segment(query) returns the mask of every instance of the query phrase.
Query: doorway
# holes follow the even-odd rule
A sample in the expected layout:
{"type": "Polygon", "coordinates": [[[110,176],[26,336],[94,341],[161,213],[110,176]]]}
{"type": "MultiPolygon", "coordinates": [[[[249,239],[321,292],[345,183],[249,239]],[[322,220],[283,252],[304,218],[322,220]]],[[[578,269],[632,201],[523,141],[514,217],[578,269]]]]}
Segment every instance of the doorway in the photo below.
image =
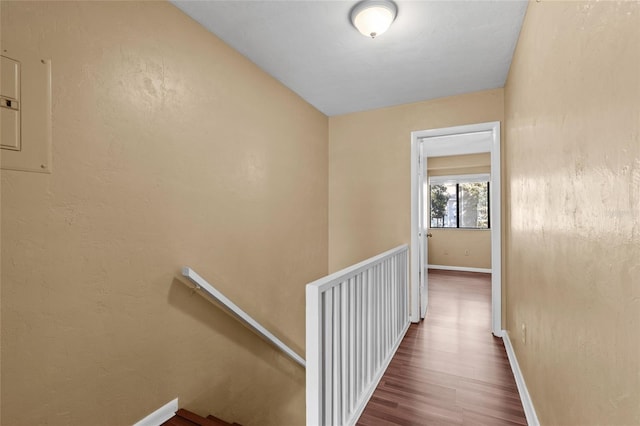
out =
{"type": "Polygon", "coordinates": [[[491,247],[491,328],[494,336],[502,336],[502,323],[501,236],[502,221],[501,216],[501,174],[500,151],[500,121],[411,132],[411,266],[410,270],[411,286],[411,321],[417,323],[425,316],[428,308],[428,274],[426,273],[425,262],[427,258],[426,227],[424,221],[424,206],[423,189],[429,157],[434,157],[489,153],[491,161],[490,192],[491,247]]]}

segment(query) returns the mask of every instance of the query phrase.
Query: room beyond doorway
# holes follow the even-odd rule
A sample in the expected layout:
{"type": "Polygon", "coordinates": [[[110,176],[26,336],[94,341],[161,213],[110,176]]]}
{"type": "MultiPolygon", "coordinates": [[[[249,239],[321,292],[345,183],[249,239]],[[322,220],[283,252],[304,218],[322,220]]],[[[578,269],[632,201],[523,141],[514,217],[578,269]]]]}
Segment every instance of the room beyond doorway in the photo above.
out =
{"type": "Polygon", "coordinates": [[[491,171],[491,159],[488,153],[434,157],[429,159],[423,188],[425,203],[424,213],[425,217],[424,222],[430,236],[427,240],[428,268],[436,269],[491,273],[491,228],[489,198],[489,183],[491,171]]]}
{"type": "Polygon", "coordinates": [[[411,321],[415,323],[425,316],[428,304],[428,276],[424,272],[427,247],[425,241],[427,234],[424,222],[424,206],[423,189],[425,174],[430,158],[446,156],[489,153],[491,161],[490,192],[491,238],[491,299],[492,331],[495,336],[502,337],[502,286],[501,229],[502,225],[501,200],[500,122],[491,122],[445,128],[417,131],[411,132],[411,306],[411,321]]]}

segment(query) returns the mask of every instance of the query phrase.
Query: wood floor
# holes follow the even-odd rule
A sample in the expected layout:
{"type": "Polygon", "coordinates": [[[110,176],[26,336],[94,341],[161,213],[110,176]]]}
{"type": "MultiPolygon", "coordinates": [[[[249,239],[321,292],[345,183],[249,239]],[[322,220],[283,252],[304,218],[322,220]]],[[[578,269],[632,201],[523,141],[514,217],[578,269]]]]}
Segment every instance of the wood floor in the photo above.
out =
{"type": "Polygon", "coordinates": [[[405,425],[527,425],[526,420],[502,340],[493,336],[490,331],[490,274],[485,274],[430,270],[429,275],[429,308],[426,319],[420,324],[412,324],[406,336],[357,424],[358,426],[405,425]]]}

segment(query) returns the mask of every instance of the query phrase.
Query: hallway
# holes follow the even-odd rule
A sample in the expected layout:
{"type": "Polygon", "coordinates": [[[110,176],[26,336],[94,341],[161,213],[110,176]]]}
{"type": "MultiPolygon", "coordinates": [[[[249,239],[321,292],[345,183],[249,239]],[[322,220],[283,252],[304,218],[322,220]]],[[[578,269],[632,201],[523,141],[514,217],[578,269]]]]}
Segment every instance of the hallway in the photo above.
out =
{"type": "Polygon", "coordinates": [[[357,424],[361,426],[396,425],[464,425],[475,424],[498,425],[527,425],[526,420],[502,340],[493,336],[490,331],[490,304],[491,286],[489,274],[429,270],[429,309],[424,323],[411,325],[395,356],[357,424]]]}

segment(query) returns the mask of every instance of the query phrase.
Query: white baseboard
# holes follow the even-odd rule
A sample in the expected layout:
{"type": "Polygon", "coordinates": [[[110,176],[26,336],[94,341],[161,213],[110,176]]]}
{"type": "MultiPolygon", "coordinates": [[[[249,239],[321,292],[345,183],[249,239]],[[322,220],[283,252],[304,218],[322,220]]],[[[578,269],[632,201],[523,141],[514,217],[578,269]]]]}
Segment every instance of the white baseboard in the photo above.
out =
{"type": "Polygon", "coordinates": [[[516,357],[516,356],[507,331],[503,329],[502,336],[507,354],[515,380],[523,407],[528,425],[531,426],[540,426],[540,423],[537,417],[533,403],[530,396],[516,357]]]}
{"type": "Polygon", "coordinates": [[[175,415],[178,410],[178,398],[176,398],[136,423],[132,426],[159,426],[166,421],[175,415]]]}
{"type": "Polygon", "coordinates": [[[489,268],[485,268],[463,267],[455,266],[439,265],[428,265],[427,267],[430,269],[447,270],[456,271],[469,272],[490,273],[493,271],[489,268]]]}

